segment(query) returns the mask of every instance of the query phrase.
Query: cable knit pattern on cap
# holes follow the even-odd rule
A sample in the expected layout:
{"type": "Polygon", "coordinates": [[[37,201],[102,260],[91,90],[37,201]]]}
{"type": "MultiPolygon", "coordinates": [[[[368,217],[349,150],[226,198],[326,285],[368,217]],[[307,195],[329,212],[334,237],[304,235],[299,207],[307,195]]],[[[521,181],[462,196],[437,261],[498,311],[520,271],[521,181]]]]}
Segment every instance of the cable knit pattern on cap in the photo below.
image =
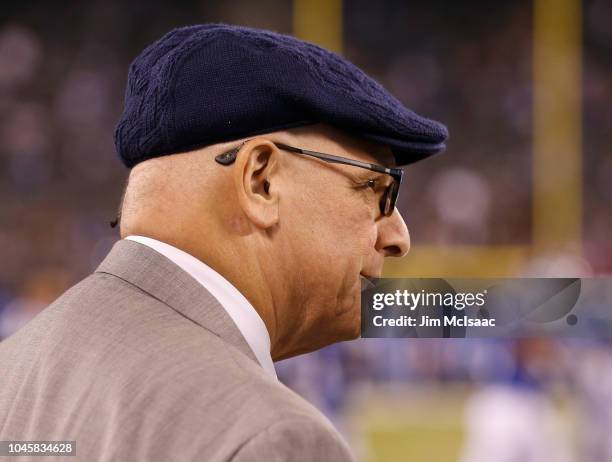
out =
{"type": "Polygon", "coordinates": [[[267,31],[221,24],[187,26],[173,30],[145,49],[130,65],[124,111],[115,131],[115,142],[119,155],[126,166],[131,167],[148,158],[184,151],[201,146],[294,126],[317,122],[329,123],[356,135],[382,142],[391,147],[399,164],[407,164],[442,150],[448,133],[444,125],[421,116],[406,108],[377,82],[345,59],[320,47],[289,36],[267,31]]]}

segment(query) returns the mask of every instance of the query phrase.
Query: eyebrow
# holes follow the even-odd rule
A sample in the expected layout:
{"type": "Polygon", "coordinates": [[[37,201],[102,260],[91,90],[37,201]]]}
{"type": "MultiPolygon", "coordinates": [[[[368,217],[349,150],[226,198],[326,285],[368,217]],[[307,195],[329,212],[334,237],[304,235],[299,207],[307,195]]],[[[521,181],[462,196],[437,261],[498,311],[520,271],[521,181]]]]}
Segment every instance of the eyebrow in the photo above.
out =
{"type": "Polygon", "coordinates": [[[388,175],[379,172],[369,171],[362,171],[364,172],[359,172],[357,175],[362,178],[370,180],[371,179],[380,179],[388,175]]]}

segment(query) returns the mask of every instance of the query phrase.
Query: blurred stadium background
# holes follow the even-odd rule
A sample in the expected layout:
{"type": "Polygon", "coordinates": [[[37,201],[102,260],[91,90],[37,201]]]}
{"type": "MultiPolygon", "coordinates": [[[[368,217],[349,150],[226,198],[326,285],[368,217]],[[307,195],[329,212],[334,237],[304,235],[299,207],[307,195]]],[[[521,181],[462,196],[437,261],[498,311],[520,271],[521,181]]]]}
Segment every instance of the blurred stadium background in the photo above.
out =
{"type": "MultiPolygon", "coordinates": [[[[117,239],[117,231],[110,228],[128,172],[118,163],[112,141],[113,126],[121,110],[128,64],[143,47],[173,27],[200,22],[229,22],[291,33],[340,52],[388,87],[401,101],[418,112],[446,122],[452,135],[446,153],[409,168],[399,205],[412,234],[412,253],[385,266],[386,277],[600,276],[612,273],[612,4],[611,0],[425,1],[307,0],[121,1],[103,0],[52,2],[3,0],[0,20],[0,339],[8,336],[70,286],[92,271],[117,239]]],[[[276,364],[280,379],[322,409],[348,438],[362,461],[424,460],[437,461],[612,461],[612,353],[610,342],[522,340],[511,341],[378,339],[349,342],[276,364]]]]}

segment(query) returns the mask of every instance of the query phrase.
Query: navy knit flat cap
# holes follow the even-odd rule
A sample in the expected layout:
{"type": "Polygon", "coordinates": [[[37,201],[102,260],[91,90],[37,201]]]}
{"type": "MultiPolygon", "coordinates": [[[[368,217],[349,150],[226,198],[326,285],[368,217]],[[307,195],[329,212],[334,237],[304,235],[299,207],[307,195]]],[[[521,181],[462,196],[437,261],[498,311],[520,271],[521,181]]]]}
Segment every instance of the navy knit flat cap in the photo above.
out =
{"type": "Polygon", "coordinates": [[[129,168],[147,159],[191,150],[208,145],[315,123],[327,123],[352,134],[391,147],[398,165],[410,164],[443,150],[448,133],[444,125],[420,116],[405,107],[379,84],[347,60],[322,48],[289,36],[262,30],[221,24],[205,24],[174,29],[144,50],[130,65],[124,111],[115,130],[115,145],[123,163],[129,168]]]}

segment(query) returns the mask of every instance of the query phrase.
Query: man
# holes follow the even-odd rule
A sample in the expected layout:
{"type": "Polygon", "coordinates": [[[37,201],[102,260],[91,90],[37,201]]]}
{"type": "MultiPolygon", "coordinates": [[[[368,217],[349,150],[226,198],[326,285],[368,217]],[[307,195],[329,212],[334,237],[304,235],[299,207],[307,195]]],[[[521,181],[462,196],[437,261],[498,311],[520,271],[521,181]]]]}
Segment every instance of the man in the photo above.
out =
{"type": "Polygon", "coordinates": [[[275,33],[223,25],[205,25],[176,29],[143,51],[130,67],[125,109],[115,134],[118,153],[131,172],[122,205],[119,240],[94,273],[70,289],[29,324],[0,345],[0,440],[74,440],[81,460],[334,461],[353,460],[347,444],[320,413],[277,380],[272,362],[359,336],[361,279],[380,276],[384,257],[406,255],[410,246],[406,226],[395,207],[402,171],[394,166],[416,161],[443,149],[447,132],[442,125],[412,113],[352,64],[318,47],[275,33]]]}

